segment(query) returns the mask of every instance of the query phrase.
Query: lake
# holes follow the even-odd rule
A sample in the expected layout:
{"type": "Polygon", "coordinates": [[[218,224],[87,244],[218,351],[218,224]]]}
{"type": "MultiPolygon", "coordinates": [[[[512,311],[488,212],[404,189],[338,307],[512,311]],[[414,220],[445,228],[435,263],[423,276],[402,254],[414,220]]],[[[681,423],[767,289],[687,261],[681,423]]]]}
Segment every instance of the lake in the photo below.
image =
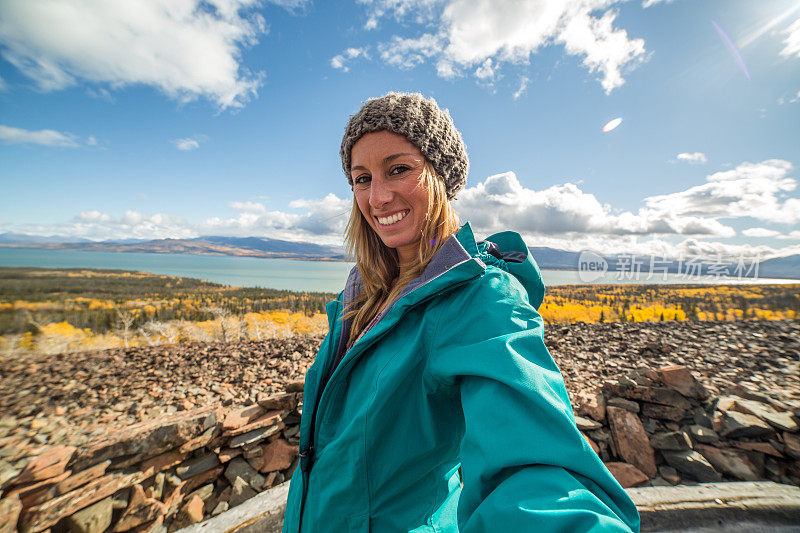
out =
{"type": "MultiPolygon", "coordinates": [[[[0,248],[0,266],[22,267],[93,268],[145,271],[157,274],[196,278],[227,285],[249,287],[264,287],[300,291],[314,291],[338,293],[343,287],[353,263],[254,258],[250,257],[176,254],[91,252],[31,249],[0,248]]],[[[689,277],[680,274],[642,273],[632,279],[615,272],[606,272],[593,283],[619,283],[671,284],[702,283],[800,283],[800,280],[789,280],[765,278],[754,280],[740,280],[722,277],[689,277]]],[[[545,286],[582,284],[577,271],[557,270],[541,270],[545,286]]]]}

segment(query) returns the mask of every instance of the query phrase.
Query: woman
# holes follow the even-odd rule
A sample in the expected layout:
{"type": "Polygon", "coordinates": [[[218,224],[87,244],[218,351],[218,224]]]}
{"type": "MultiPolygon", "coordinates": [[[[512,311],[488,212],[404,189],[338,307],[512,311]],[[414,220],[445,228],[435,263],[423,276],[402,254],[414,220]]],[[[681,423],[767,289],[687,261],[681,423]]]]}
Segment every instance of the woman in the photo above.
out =
{"type": "Polygon", "coordinates": [[[468,531],[638,531],[639,517],[633,504],[577,430],[563,380],[542,339],[543,322],[537,311],[545,292],[538,269],[519,234],[505,231],[476,243],[469,222],[460,227],[450,202],[466,182],[468,163],[465,146],[448,113],[418,94],[391,93],[369,101],[348,122],[341,148],[343,168],[355,195],[345,238],[357,261],[341,294],[327,306],[330,330],[306,376],[300,438],[301,462],[291,481],[283,531],[431,532],[468,531]]]}

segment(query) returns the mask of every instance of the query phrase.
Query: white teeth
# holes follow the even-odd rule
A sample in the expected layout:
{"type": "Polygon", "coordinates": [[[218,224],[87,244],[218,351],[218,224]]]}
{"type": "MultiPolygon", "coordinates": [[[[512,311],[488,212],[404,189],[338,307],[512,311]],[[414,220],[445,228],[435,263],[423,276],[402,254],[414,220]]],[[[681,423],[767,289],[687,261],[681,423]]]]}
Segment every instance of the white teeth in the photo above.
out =
{"type": "Polygon", "coordinates": [[[398,213],[389,217],[382,218],[378,218],[378,222],[382,225],[390,225],[395,223],[404,218],[409,211],[403,211],[405,212],[398,213]]]}

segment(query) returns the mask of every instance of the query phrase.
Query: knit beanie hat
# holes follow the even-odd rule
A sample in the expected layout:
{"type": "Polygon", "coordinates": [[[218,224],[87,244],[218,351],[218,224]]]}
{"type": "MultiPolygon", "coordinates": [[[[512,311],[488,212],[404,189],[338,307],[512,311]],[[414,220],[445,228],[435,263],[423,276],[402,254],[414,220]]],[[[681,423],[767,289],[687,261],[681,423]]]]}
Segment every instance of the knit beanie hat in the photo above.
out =
{"type": "Polygon", "coordinates": [[[452,200],[465,184],[469,167],[469,163],[465,145],[447,110],[442,110],[433,99],[427,99],[419,93],[404,93],[390,92],[384,96],[368,100],[357,113],[351,117],[345,129],[340,151],[343,170],[352,188],[353,182],[350,174],[351,158],[351,149],[358,139],[368,133],[385,130],[404,136],[419,149],[444,182],[448,199],[452,200]]]}

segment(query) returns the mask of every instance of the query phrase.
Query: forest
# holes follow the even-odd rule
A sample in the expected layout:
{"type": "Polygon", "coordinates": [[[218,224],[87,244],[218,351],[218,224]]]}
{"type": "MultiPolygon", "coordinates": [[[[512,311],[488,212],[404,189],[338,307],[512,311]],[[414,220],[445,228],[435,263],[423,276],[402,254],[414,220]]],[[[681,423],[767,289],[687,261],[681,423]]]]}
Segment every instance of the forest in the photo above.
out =
{"type": "MultiPolygon", "coordinates": [[[[226,286],[196,279],[119,270],[21,268],[2,267],[0,271],[0,354],[35,352],[51,353],[180,342],[209,342],[325,334],[328,327],[325,307],[337,294],[226,286]]],[[[539,311],[546,323],[603,322],[775,320],[797,318],[800,314],[800,284],[778,285],[566,285],[549,287],[539,311]]]]}

